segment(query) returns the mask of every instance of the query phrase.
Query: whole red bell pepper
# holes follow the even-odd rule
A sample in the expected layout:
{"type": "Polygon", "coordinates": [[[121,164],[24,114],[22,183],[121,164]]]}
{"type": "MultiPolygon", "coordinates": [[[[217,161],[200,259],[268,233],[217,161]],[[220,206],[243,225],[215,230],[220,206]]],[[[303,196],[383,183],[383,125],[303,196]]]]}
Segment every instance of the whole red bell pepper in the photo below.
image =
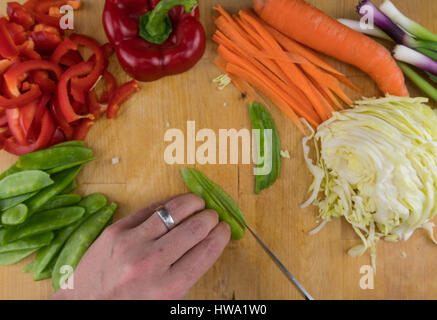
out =
{"type": "Polygon", "coordinates": [[[199,20],[198,0],[106,0],[103,16],[104,27],[111,44],[115,47],[118,58],[123,68],[134,78],[140,81],[153,81],[165,76],[182,73],[190,69],[200,60],[204,53],[206,39],[204,30],[199,20]]]}

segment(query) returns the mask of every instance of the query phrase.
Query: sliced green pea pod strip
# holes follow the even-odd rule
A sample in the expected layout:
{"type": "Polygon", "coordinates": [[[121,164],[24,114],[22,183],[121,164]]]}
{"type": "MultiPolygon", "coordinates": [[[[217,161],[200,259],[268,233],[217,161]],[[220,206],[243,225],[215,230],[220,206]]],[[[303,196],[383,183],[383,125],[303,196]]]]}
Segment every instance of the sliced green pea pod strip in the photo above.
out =
{"type": "Polygon", "coordinates": [[[77,205],[85,209],[85,213],[83,218],[71,225],[59,231],[56,236],[54,240],[47,246],[41,249],[38,253],[35,259],[34,274],[42,273],[53,260],[62,248],[65,243],[71,235],[87,218],[106,206],[107,200],[105,196],[99,193],[95,193],[87,196],[81,200],[77,205]]]}
{"type": "Polygon", "coordinates": [[[6,177],[0,181],[0,199],[5,199],[40,190],[54,183],[54,182],[50,177],[50,175],[42,171],[36,170],[29,170],[12,174],[6,177]]]}
{"type": "Polygon", "coordinates": [[[89,217],[71,236],[66,243],[59,255],[52,273],[52,285],[55,290],[58,290],[61,286],[61,280],[67,280],[68,276],[64,278],[62,272],[63,267],[68,266],[73,270],[76,268],[82,257],[106,226],[114,214],[117,208],[116,204],[112,203],[111,205],[107,206],[89,217]]]}
{"type": "Polygon", "coordinates": [[[10,198],[0,200],[0,211],[5,211],[15,206],[24,202],[34,196],[39,192],[37,191],[35,192],[33,192],[17,196],[10,198]]]}
{"type": "Polygon", "coordinates": [[[46,188],[42,190],[36,195],[25,202],[26,206],[28,207],[29,211],[28,215],[31,216],[55,196],[59,194],[68,187],[75,178],[82,168],[82,166],[78,166],[67,170],[60,173],[54,176],[53,179],[55,183],[46,188]]]}
{"type": "Polygon", "coordinates": [[[0,266],[7,266],[15,264],[19,262],[32,254],[38,250],[38,248],[34,249],[31,249],[21,250],[3,253],[0,253],[0,266]]]}
{"type": "Polygon", "coordinates": [[[84,147],[85,145],[85,143],[83,141],[79,140],[70,140],[72,141],[68,141],[60,143],[49,148],[67,147],[84,147]]]}
{"type": "Polygon", "coordinates": [[[46,149],[27,154],[20,157],[17,163],[17,167],[29,170],[47,170],[68,165],[69,164],[77,163],[83,161],[90,159],[93,155],[92,150],[87,148],[81,147],[68,147],[59,147],[46,149]]]}
{"type": "Polygon", "coordinates": [[[279,134],[275,124],[270,114],[261,104],[254,102],[250,104],[249,110],[253,128],[259,130],[259,136],[257,136],[257,140],[259,148],[258,155],[259,160],[271,159],[271,165],[270,165],[264,161],[257,166],[257,171],[266,171],[264,175],[263,172],[257,172],[255,176],[255,193],[257,194],[262,190],[267,188],[274,184],[280,174],[281,168],[281,157],[280,153],[281,149],[279,134]],[[266,144],[266,130],[271,130],[271,135],[269,133],[267,137],[271,136],[271,144],[270,144],[268,140],[266,144]]]}
{"type": "Polygon", "coordinates": [[[52,169],[46,170],[47,173],[52,174],[58,173],[76,166],[85,164],[92,161],[96,160],[96,158],[94,157],[90,157],[90,158],[80,161],[67,164],[63,166],[57,167],[52,169]]]}
{"type": "Polygon", "coordinates": [[[20,204],[7,210],[1,215],[1,223],[6,226],[16,226],[21,224],[25,222],[26,219],[28,214],[28,210],[27,206],[23,204],[20,204]]]}
{"type": "Polygon", "coordinates": [[[52,199],[39,209],[39,211],[43,211],[55,209],[59,208],[72,206],[78,204],[81,200],[81,196],[77,194],[61,194],[63,195],[58,195],[53,197],[52,199]]]}
{"type": "Polygon", "coordinates": [[[214,210],[218,213],[220,220],[225,222],[230,226],[232,239],[238,240],[244,237],[246,222],[243,214],[233,199],[218,186],[199,171],[194,169],[189,169],[185,168],[181,170],[184,181],[189,190],[204,199],[206,208],[214,210]]]}
{"type": "Polygon", "coordinates": [[[62,190],[61,194],[68,194],[74,191],[77,187],[77,183],[73,180],[64,190],[62,190]]]}
{"type": "Polygon", "coordinates": [[[0,180],[1,180],[10,175],[16,173],[23,171],[25,169],[22,169],[18,168],[16,163],[15,163],[8,169],[2,173],[0,175],[0,180]]]}
{"type": "Polygon", "coordinates": [[[31,217],[23,224],[11,229],[6,229],[3,239],[4,244],[10,243],[17,240],[36,235],[52,231],[61,229],[77,221],[82,218],[85,212],[84,208],[75,206],[77,207],[72,207],[62,208],[40,212],[31,217]]]}
{"type": "Polygon", "coordinates": [[[9,252],[21,250],[36,249],[46,246],[50,244],[54,237],[54,232],[48,232],[46,233],[26,238],[9,243],[5,245],[0,246],[0,253],[4,253],[9,252]]]}

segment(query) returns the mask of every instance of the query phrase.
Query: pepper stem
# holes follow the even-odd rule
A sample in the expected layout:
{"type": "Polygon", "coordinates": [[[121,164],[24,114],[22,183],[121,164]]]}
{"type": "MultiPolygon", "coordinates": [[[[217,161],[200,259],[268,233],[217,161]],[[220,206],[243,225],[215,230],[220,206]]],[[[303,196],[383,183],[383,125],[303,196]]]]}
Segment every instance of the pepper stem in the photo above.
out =
{"type": "Polygon", "coordinates": [[[176,6],[183,6],[186,12],[189,13],[197,6],[199,0],[161,0],[154,9],[141,16],[139,27],[139,35],[148,42],[156,44],[163,44],[170,36],[173,31],[172,23],[168,15],[169,11],[176,6]]]}

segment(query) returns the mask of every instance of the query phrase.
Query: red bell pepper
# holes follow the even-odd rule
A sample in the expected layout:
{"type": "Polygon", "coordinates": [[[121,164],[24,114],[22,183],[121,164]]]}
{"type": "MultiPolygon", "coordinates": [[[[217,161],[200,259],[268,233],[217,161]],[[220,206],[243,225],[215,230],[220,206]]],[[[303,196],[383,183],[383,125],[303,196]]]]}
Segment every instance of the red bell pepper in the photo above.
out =
{"type": "Polygon", "coordinates": [[[49,26],[39,25],[41,24],[35,26],[33,31],[30,33],[30,37],[31,37],[35,44],[35,49],[39,52],[46,54],[51,53],[55,50],[62,41],[62,39],[58,29],[49,26]]]}
{"type": "Polygon", "coordinates": [[[141,0],[107,0],[104,10],[103,17],[104,28],[110,41],[115,48],[121,65],[132,77],[140,81],[153,81],[166,76],[181,73],[190,69],[200,60],[204,53],[206,39],[204,30],[199,20],[198,0],[151,0],[147,1],[141,0]]]}
{"type": "Polygon", "coordinates": [[[57,99],[59,107],[66,121],[70,123],[83,118],[93,118],[92,114],[84,115],[78,115],[74,110],[70,100],[68,86],[69,82],[72,78],[77,77],[83,76],[89,74],[93,69],[93,62],[83,62],[71,67],[64,72],[61,77],[58,84],[57,91],[57,99]]]}
{"type": "Polygon", "coordinates": [[[31,141],[35,141],[36,140],[41,129],[41,124],[44,113],[47,109],[48,102],[52,99],[52,95],[48,93],[45,93],[41,98],[39,101],[38,105],[31,124],[29,129],[28,129],[26,138],[31,141]]]}
{"type": "Polygon", "coordinates": [[[118,111],[123,103],[132,96],[132,95],[140,90],[138,83],[134,80],[126,83],[117,88],[110,98],[107,113],[107,118],[109,119],[116,118],[118,111]]]}
{"type": "Polygon", "coordinates": [[[68,140],[72,139],[74,133],[74,129],[65,119],[62,113],[58,104],[58,101],[55,97],[50,103],[50,110],[54,118],[65,136],[68,140]]]}
{"type": "Polygon", "coordinates": [[[98,43],[93,39],[89,37],[76,34],[70,35],[70,39],[78,45],[81,45],[87,47],[93,51],[95,58],[94,67],[92,71],[86,77],[80,78],[76,77],[71,80],[71,94],[75,100],[81,103],[86,103],[86,96],[88,92],[95,84],[104,71],[105,63],[105,57],[102,49],[98,43]]]}
{"type": "Polygon", "coordinates": [[[94,123],[92,120],[88,119],[82,119],[77,127],[76,127],[72,140],[85,140],[86,137],[91,127],[94,123]]]}
{"type": "Polygon", "coordinates": [[[1,95],[0,96],[0,106],[1,108],[12,109],[26,105],[37,99],[37,98],[41,96],[41,91],[38,85],[32,84],[30,86],[30,90],[24,93],[17,96],[11,98],[7,98],[1,95]]]}
{"type": "Polygon", "coordinates": [[[78,48],[78,45],[74,42],[68,38],[65,38],[57,47],[54,51],[50,57],[51,61],[57,64],[59,64],[62,58],[63,57],[71,51],[74,50],[75,52],[78,48]]]}
{"type": "Polygon", "coordinates": [[[34,40],[29,40],[19,46],[20,56],[31,60],[41,60],[42,58],[40,54],[34,50],[35,48],[35,43],[32,41],[34,40]]]}
{"type": "Polygon", "coordinates": [[[22,130],[27,140],[29,130],[31,126],[35,116],[38,106],[38,100],[34,100],[34,101],[27,105],[20,108],[19,122],[22,130]]]}
{"type": "Polygon", "coordinates": [[[117,83],[115,77],[109,72],[105,70],[103,76],[103,77],[105,81],[105,90],[102,94],[99,100],[100,103],[108,103],[110,97],[116,89],[117,87],[117,83]]]}
{"type": "Polygon", "coordinates": [[[81,55],[78,51],[69,51],[64,55],[63,55],[59,62],[62,66],[70,67],[74,65],[78,64],[84,61],[82,56],[81,55]]]}
{"type": "Polygon", "coordinates": [[[30,77],[31,81],[32,82],[38,85],[43,92],[47,92],[51,93],[55,91],[57,86],[57,84],[51,79],[50,78],[48,72],[43,70],[37,70],[32,72],[30,77]]]}
{"type": "Polygon", "coordinates": [[[17,56],[19,52],[17,47],[12,37],[9,32],[7,27],[8,21],[5,17],[1,17],[0,20],[0,54],[3,58],[7,58],[10,59],[17,56]]]}
{"type": "Polygon", "coordinates": [[[20,145],[16,142],[14,138],[10,138],[5,141],[5,150],[18,156],[44,148],[48,146],[53,136],[56,129],[56,126],[49,111],[46,110],[42,119],[41,126],[41,130],[37,140],[33,144],[20,145]]]}
{"type": "Polygon", "coordinates": [[[35,23],[34,17],[33,16],[25,7],[20,4],[16,2],[8,2],[7,5],[7,13],[11,22],[14,22],[22,26],[27,30],[29,30],[35,23]]]}
{"type": "Polygon", "coordinates": [[[15,140],[18,144],[23,145],[23,146],[27,144],[27,141],[24,133],[20,125],[20,112],[18,108],[13,108],[15,109],[7,109],[6,112],[6,117],[7,115],[9,129],[15,140]]]}
{"type": "Polygon", "coordinates": [[[0,60],[0,75],[2,74],[11,66],[12,62],[11,60],[7,59],[2,59],[4,60],[0,60]]]}
{"type": "Polygon", "coordinates": [[[92,90],[88,93],[88,104],[90,112],[94,116],[96,120],[97,119],[101,118],[102,116],[107,110],[108,105],[99,103],[95,90],[96,89],[92,90]]]}
{"type": "Polygon", "coordinates": [[[8,22],[6,26],[13,40],[16,45],[20,45],[24,43],[27,39],[28,37],[28,33],[24,28],[24,27],[19,24],[11,22],[8,22]]]}
{"type": "Polygon", "coordinates": [[[27,76],[29,72],[36,70],[45,70],[53,72],[56,76],[59,79],[63,71],[60,66],[50,61],[42,60],[28,60],[17,64],[11,67],[4,75],[4,77],[7,87],[12,95],[16,96],[21,95],[18,88],[20,82],[24,80],[27,76]]]}

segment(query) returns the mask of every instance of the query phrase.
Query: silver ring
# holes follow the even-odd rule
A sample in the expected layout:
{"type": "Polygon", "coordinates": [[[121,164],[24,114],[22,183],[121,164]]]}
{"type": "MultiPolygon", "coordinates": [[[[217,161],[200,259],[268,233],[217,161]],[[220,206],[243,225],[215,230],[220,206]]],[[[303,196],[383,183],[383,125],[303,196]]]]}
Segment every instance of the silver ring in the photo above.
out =
{"type": "Polygon", "coordinates": [[[163,207],[159,207],[159,208],[155,210],[155,212],[161,219],[168,230],[170,230],[175,226],[175,222],[170,213],[163,207]]]}

